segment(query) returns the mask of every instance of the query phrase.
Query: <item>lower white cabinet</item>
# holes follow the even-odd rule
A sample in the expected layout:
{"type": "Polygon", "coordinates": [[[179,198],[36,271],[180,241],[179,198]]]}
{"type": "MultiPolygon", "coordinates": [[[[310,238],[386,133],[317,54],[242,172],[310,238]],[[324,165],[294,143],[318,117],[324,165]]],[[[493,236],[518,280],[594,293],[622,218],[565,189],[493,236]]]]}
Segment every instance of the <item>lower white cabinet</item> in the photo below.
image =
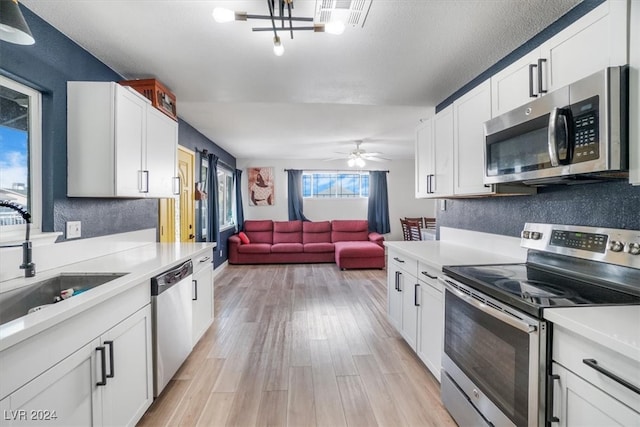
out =
{"type": "Polygon", "coordinates": [[[563,427],[584,427],[591,426],[595,427],[608,426],[640,426],[640,414],[605,392],[557,363],[553,363],[552,371],[557,377],[554,383],[554,415],[557,420],[554,424],[563,427]]]}
{"type": "Polygon", "coordinates": [[[438,281],[438,272],[422,264],[419,264],[419,304],[418,329],[419,333],[416,352],[420,358],[440,382],[440,376],[443,346],[444,313],[443,298],[443,291],[441,286],[438,281]]]}
{"type": "Polygon", "coordinates": [[[443,327],[443,305],[442,290],[437,280],[438,272],[420,262],[416,259],[397,252],[392,249],[388,248],[388,316],[389,320],[436,378],[440,381],[443,327]]]}
{"type": "Polygon", "coordinates": [[[193,282],[192,309],[192,342],[194,346],[201,338],[212,323],[214,318],[214,283],[212,257],[209,255],[202,255],[192,259],[194,270],[192,278],[193,282]]]}
{"type": "Polygon", "coordinates": [[[132,289],[0,352],[0,393],[1,426],[45,425],[68,426],[134,426],[151,404],[153,399],[151,315],[149,284],[145,281],[132,289]]]}

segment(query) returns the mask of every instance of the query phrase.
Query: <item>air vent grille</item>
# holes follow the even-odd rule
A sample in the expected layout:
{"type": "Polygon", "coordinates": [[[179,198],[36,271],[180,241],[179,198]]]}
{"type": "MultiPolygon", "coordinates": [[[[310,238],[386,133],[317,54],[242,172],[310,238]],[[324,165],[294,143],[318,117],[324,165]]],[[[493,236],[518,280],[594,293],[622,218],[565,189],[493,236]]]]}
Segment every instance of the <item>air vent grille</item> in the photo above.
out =
{"type": "Polygon", "coordinates": [[[327,23],[332,21],[342,21],[347,26],[358,27],[363,27],[368,13],[371,6],[372,0],[316,0],[316,6],[315,21],[319,23],[327,23]]]}

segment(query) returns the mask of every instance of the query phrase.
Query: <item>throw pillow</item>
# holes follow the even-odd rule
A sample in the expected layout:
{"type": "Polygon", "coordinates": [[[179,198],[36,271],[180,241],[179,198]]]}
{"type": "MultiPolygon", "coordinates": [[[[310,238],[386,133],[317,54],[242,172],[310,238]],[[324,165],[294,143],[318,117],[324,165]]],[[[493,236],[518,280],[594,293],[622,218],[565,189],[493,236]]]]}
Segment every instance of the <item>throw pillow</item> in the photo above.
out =
{"type": "Polygon", "coordinates": [[[250,242],[249,238],[248,237],[244,232],[240,232],[238,235],[243,244],[249,244],[250,242]]]}

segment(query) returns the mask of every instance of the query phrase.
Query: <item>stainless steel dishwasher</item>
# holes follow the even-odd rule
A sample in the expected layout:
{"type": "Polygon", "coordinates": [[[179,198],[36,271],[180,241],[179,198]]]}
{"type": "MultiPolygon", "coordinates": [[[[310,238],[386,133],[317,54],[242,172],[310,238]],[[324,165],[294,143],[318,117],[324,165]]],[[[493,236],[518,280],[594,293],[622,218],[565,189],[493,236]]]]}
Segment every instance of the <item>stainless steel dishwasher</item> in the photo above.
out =
{"type": "Polygon", "coordinates": [[[151,279],[151,292],[153,323],[153,334],[154,390],[154,398],[159,395],[180,367],[192,350],[192,277],[193,267],[191,259],[151,279]]]}

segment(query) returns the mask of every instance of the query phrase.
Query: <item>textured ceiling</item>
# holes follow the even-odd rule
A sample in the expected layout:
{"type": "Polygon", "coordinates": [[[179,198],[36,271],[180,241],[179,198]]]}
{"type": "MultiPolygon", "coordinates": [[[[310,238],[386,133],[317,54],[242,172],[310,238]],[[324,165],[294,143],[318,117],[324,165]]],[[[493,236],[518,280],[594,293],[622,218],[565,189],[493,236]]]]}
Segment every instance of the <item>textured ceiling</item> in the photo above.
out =
{"type": "MultiPolygon", "coordinates": [[[[374,0],[363,28],[348,28],[340,37],[324,33],[296,32],[292,41],[286,33],[280,33],[286,54],[278,58],[272,52],[272,32],[251,32],[251,27],[268,25],[268,21],[216,23],[210,15],[214,7],[221,6],[254,14],[268,14],[266,1],[110,0],[21,0],[23,4],[126,78],[158,78],[177,95],[178,115],[237,158],[272,158],[323,159],[355,147],[354,140],[364,140],[361,149],[380,152],[390,159],[413,158],[413,132],[419,119],[427,116],[433,107],[572,8],[579,0],[374,0]]],[[[316,0],[295,0],[293,16],[312,16],[316,0]]]]}

